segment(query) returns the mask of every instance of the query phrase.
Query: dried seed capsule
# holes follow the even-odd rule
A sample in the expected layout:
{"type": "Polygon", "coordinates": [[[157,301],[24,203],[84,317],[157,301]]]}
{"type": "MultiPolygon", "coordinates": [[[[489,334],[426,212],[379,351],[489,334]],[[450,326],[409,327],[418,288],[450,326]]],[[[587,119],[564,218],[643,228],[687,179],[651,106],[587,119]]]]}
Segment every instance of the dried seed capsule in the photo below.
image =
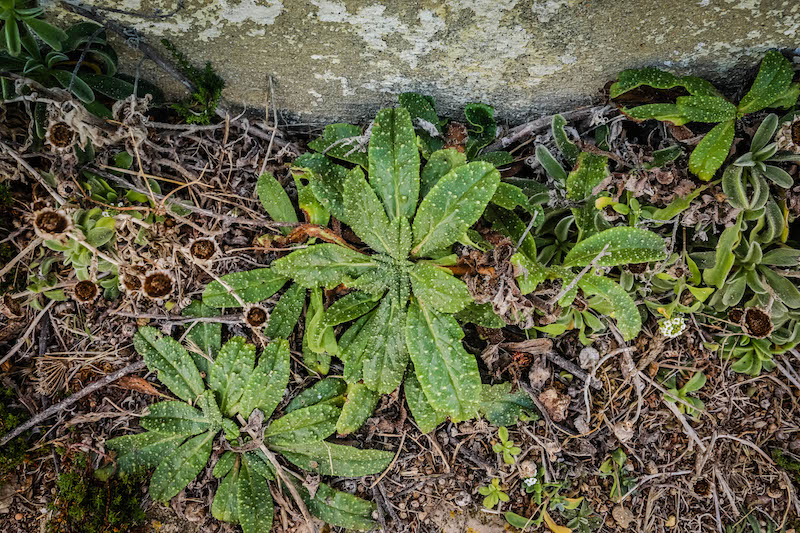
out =
{"type": "Polygon", "coordinates": [[[93,282],[89,280],[81,280],[74,287],[73,292],[75,299],[80,302],[86,304],[93,302],[98,296],[100,291],[97,285],[93,282]]]}
{"type": "Polygon", "coordinates": [[[161,270],[148,272],[145,276],[143,287],[145,295],[154,300],[162,300],[167,298],[173,291],[175,287],[175,279],[169,272],[161,270]]]}
{"type": "Polygon", "coordinates": [[[251,304],[244,307],[243,313],[245,322],[252,328],[260,328],[264,326],[269,319],[269,312],[263,306],[256,304],[251,304]]]}
{"type": "Polygon", "coordinates": [[[188,247],[190,257],[195,261],[204,263],[209,262],[217,255],[219,249],[215,240],[211,238],[202,237],[192,240],[188,247]]]}
{"type": "Polygon", "coordinates": [[[65,212],[51,208],[46,207],[37,211],[33,215],[33,225],[35,233],[43,239],[48,240],[66,241],[73,226],[72,222],[65,212]]]}
{"type": "Polygon", "coordinates": [[[127,293],[133,294],[139,291],[142,287],[142,282],[141,278],[137,275],[133,273],[124,273],[120,275],[120,283],[127,293]]]}
{"type": "Polygon", "coordinates": [[[757,338],[766,338],[772,333],[773,325],[769,314],[763,310],[757,307],[748,307],[744,313],[744,327],[745,331],[750,337],[757,338]]]}
{"type": "Polygon", "coordinates": [[[71,127],[65,122],[55,122],[49,126],[45,134],[45,139],[54,151],[61,152],[72,148],[75,141],[75,133],[71,127]]]}

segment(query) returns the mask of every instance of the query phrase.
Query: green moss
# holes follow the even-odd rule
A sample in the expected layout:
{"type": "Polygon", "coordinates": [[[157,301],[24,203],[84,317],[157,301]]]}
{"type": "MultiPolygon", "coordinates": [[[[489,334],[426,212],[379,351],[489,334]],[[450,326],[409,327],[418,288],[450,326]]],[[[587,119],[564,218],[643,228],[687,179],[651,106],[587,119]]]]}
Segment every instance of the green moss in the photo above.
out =
{"type": "Polygon", "coordinates": [[[190,98],[172,106],[188,124],[210,124],[215,114],[225,82],[213,69],[210,62],[207,62],[202,70],[194,66],[183,53],[176,48],[174,44],[167,39],[163,39],[162,43],[173,56],[182,71],[196,87],[190,98]]]}
{"type": "Polygon", "coordinates": [[[771,455],[777,466],[785,470],[793,479],[795,483],[800,484],[800,461],[798,461],[786,456],[782,451],[776,448],[772,450],[771,455]]]}
{"type": "Polygon", "coordinates": [[[57,481],[58,495],[52,506],[55,512],[54,518],[48,523],[48,532],[53,533],[123,533],[131,530],[146,518],[140,504],[142,477],[113,477],[104,482],[97,479],[90,467],[86,454],[79,454],[64,462],[64,469],[57,481]]]}
{"type": "MultiPolygon", "coordinates": [[[[24,410],[14,408],[10,407],[11,403],[15,398],[14,392],[10,389],[4,388],[0,388],[0,435],[6,433],[25,421],[28,417],[24,410]]],[[[25,441],[25,435],[21,435],[0,448],[0,477],[15,469],[25,458],[27,450],[27,445],[25,441]]]]}

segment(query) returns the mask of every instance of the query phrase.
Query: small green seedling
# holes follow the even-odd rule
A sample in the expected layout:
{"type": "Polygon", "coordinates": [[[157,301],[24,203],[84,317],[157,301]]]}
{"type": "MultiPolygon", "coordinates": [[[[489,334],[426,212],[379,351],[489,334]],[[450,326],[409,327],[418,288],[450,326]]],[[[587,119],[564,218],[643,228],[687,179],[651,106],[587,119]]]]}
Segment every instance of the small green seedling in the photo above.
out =
{"type": "Polygon", "coordinates": [[[613,482],[610,494],[611,501],[619,502],[623,495],[627,493],[635,487],[636,483],[635,478],[629,476],[624,467],[627,460],[627,454],[620,448],[611,453],[611,457],[604,461],[600,467],[600,476],[603,477],[613,476],[613,482]]]}
{"type": "Polygon", "coordinates": [[[519,447],[515,446],[513,441],[509,440],[509,436],[507,428],[501,426],[498,430],[498,435],[500,439],[501,443],[495,443],[492,448],[495,453],[502,453],[504,464],[514,464],[516,461],[514,457],[520,454],[522,450],[519,447]]]}
{"type": "Polygon", "coordinates": [[[679,403],[677,406],[679,411],[693,417],[699,414],[704,408],[704,402],[697,398],[688,395],[699,390],[706,384],[706,376],[701,372],[696,372],[682,387],[678,389],[676,383],[676,376],[672,375],[665,383],[668,391],[665,395],[665,399],[671,402],[675,402],[679,399],[687,403],[679,403]],[[690,407],[685,404],[688,403],[694,407],[690,407]]]}
{"type": "Polygon", "coordinates": [[[509,502],[509,497],[500,486],[498,478],[492,479],[492,480],[490,485],[484,486],[479,488],[479,493],[484,496],[483,503],[484,507],[491,509],[495,507],[500,501],[505,502],[509,502]]]}

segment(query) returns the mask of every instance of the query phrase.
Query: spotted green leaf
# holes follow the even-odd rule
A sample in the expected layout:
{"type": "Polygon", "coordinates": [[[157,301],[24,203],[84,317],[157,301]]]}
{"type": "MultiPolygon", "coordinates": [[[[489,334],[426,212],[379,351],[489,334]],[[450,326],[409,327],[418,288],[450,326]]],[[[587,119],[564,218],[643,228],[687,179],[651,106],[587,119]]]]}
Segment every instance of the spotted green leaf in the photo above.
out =
{"type": "Polygon", "coordinates": [[[702,139],[691,153],[689,161],[689,170],[705,181],[711,180],[716,172],[722,165],[729,153],[733,141],[735,129],[735,120],[728,120],[717,125],[702,139]]]}
{"type": "Polygon", "coordinates": [[[438,181],[453,169],[459,166],[465,165],[467,161],[466,155],[453,148],[449,148],[433,152],[423,168],[421,174],[420,197],[424,198],[438,181]]]}
{"type": "Polygon", "coordinates": [[[306,297],[306,289],[297,283],[292,283],[280,298],[270,314],[270,318],[265,331],[266,336],[272,338],[287,338],[291,335],[301,316],[306,297]]]}
{"type": "Polygon", "coordinates": [[[719,96],[683,96],[676,99],[677,107],[682,116],[686,117],[689,121],[698,122],[722,122],[728,120],[736,119],[736,106],[719,96]]]}
{"type": "Polygon", "coordinates": [[[413,222],[412,228],[414,237],[412,253],[417,256],[425,256],[451,245],[463,235],[479,218],[494,194],[500,181],[500,174],[492,165],[486,162],[477,161],[453,169],[438,181],[421,203],[413,222]]]}
{"type": "Polygon", "coordinates": [[[126,435],[112,439],[106,442],[106,447],[117,453],[117,465],[121,473],[132,473],[155,468],[162,460],[166,456],[187,439],[187,434],[177,433],[164,433],[153,431],[146,432],[133,435],[126,435]]]}
{"type": "MultiPolygon", "coordinates": [[[[235,469],[231,468],[227,474],[223,478],[216,490],[212,503],[211,510],[212,516],[217,519],[228,522],[238,523],[238,503],[239,469],[235,469]]],[[[229,457],[233,458],[232,453],[229,457]]]]}
{"type": "MultiPolygon", "coordinates": [[[[363,352],[359,356],[363,382],[370,388],[382,394],[390,393],[399,386],[408,363],[408,352],[406,344],[404,325],[406,318],[406,311],[403,305],[399,304],[395,298],[385,297],[374,312],[364,333],[366,340],[363,352]]],[[[345,364],[351,367],[359,365],[349,354],[345,364]]],[[[344,377],[348,378],[347,371],[344,377]]]]}
{"type": "Polygon", "coordinates": [[[409,307],[406,331],[408,349],[421,386],[431,406],[436,410],[447,414],[455,420],[464,420],[474,417],[479,402],[481,381],[475,357],[466,352],[461,342],[464,334],[458,323],[451,315],[440,313],[421,300],[414,299],[409,307]]]}
{"type": "Polygon", "coordinates": [[[528,394],[522,390],[511,393],[512,383],[503,383],[495,385],[483,384],[481,391],[481,400],[479,411],[488,421],[497,426],[512,426],[516,424],[521,416],[526,415],[537,419],[535,404],[528,394]]]}
{"type": "Polygon", "coordinates": [[[250,463],[249,458],[246,454],[243,458],[243,466],[239,475],[237,495],[238,507],[238,519],[244,533],[264,533],[271,530],[274,512],[274,505],[266,478],[254,470],[250,463]]]}
{"type": "Polygon", "coordinates": [[[344,184],[343,198],[345,210],[349,213],[348,217],[351,228],[361,239],[365,243],[377,252],[387,254],[394,251],[388,241],[389,235],[389,220],[382,204],[372,187],[368,184],[360,167],[355,167],[348,174],[344,184]]]}
{"type": "Polygon", "coordinates": [[[755,112],[770,106],[777,100],[782,97],[789,87],[794,76],[794,71],[790,62],[779,52],[775,50],[770,50],[765,55],[762,61],[757,75],[749,92],[743,97],[738,106],[739,115],[755,112]]]}
{"type": "Polygon", "coordinates": [[[413,292],[416,296],[437,310],[444,313],[457,313],[473,300],[465,284],[446,270],[428,263],[420,262],[415,264],[409,273],[413,292]]]}
{"type": "Polygon", "coordinates": [[[212,475],[217,478],[223,478],[232,470],[235,465],[238,455],[230,451],[225,451],[217,461],[212,470],[212,475]]]}
{"type": "Polygon", "coordinates": [[[387,451],[368,449],[358,449],[351,446],[345,446],[326,441],[320,441],[315,443],[303,444],[275,448],[288,460],[297,466],[307,471],[333,476],[344,477],[359,477],[378,473],[385,469],[393,459],[393,454],[387,451]]]}
{"type": "Polygon", "coordinates": [[[168,387],[176,396],[185,401],[191,402],[202,393],[205,388],[202,378],[189,353],[176,341],[170,337],[163,336],[159,331],[151,327],[141,327],[134,336],[134,347],[142,356],[150,370],[157,372],[158,379],[168,387]]]}
{"type": "MultiPolygon", "coordinates": [[[[209,361],[213,361],[216,357],[221,346],[221,335],[222,323],[198,321],[188,325],[186,332],[186,338],[193,343],[203,353],[197,353],[194,349],[189,352],[199,371],[206,375],[208,374],[209,361]]],[[[196,318],[206,318],[219,316],[219,311],[196,300],[182,311],[182,316],[196,318]]]]}
{"type": "Polygon", "coordinates": [[[642,324],[641,317],[633,300],[621,286],[609,278],[592,274],[587,274],[578,281],[578,285],[588,297],[595,295],[606,302],[612,311],[608,315],[616,320],[616,324],[625,341],[630,341],[638,335],[642,324]]]}
{"type": "Polygon", "coordinates": [[[344,207],[343,196],[344,181],[348,172],[347,168],[337,164],[325,155],[308,152],[297,158],[293,163],[295,182],[308,182],[308,186],[317,200],[338,219],[349,224],[348,214],[344,207]]]}
{"type": "Polygon", "coordinates": [[[253,410],[257,408],[263,413],[265,418],[269,418],[282,399],[288,383],[290,371],[290,361],[289,344],[287,340],[281,339],[272,342],[265,348],[259,359],[258,364],[249,376],[239,401],[238,410],[245,419],[249,418],[253,410]]]}
{"type": "Polygon", "coordinates": [[[348,385],[346,400],[343,406],[336,425],[336,430],[339,435],[346,435],[354,432],[358,430],[373,412],[380,396],[378,393],[371,390],[365,385],[360,383],[356,383],[348,385]]]}
{"type": "Polygon", "coordinates": [[[555,143],[564,158],[570,166],[574,166],[577,162],[580,150],[569,138],[564,128],[567,123],[562,115],[557,114],[552,117],[551,128],[555,143]]]}
{"type": "Polygon", "coordinates": [[[434,430],[437,426],[446,420],[446,414],[437,411],[430,405],[414,372],[407,373],[404,383],[404,391],[407,404],[415,422],[422,433],[429,433],[434,430]]]}
{"type": "Polygon", "coordinates": [[[567,178],[567,195],[569,199],[577,201],[585,200],[593,195],[593,189],[609,175],[608,164],[608,157],[583,152],[580,153],[576,167],[570,172],[567,178]]]}
{"type": "Polygon", "coordinates": [[[255,362],[255,346],[246,342],[243,337],[233,337],[222,347],[218,357],[210,369],[208,382],[210,387],[216,394],[221,411],[228,416],[235,414],[237,405],[244,391],[245,385],[250,378],[255,362]]]}
{"type": "Polygon", "coordinates": [[[613,266],[662,260],[666,257],[664,240],[656,234],[647,230],[623,226],[609,229],[596,234],[580,242],[571,249],[565,258],[562,267],[585,266],[592,262],[601,252],[605,248],[605,255],[596,261],[596,266],[613,266]]]}
{"type": "Polygon", "coordinates": [[[230,292],[236,293],[243,303],[256,303],[271,297],[285,285],[288,278],[270,268],[261,268],[248,271],[235,272],[221,277],[222,283],[216,279],[207,286],[203,294],[203,303],[209,306],[217,308],[230,307],[241,307],[240,303],[230,292]]]}
{"type": "Polygon", "coordinates": [[[328,377],[319,381],[312,386],[299,393],[288,405],[284,411],[287,413],[313,405],[327,403],[339,408],[344,402],[344,395],[347,389],[347,385],[345,381],[339,378],[328,377]]]}
{"type": "Polygon", "coordinates": [[[211,421],[199,410],[183,402],[175,401],[165,401],[148,406],[149,413],[140,419],[141,426],[150,431],[161,433],[181,434],[185,437],[199,434],[211,429],[211,421]]]}
{"type": "MultiPolygon", "coordinates": [[[[257,185],[257,193],[259,200],[266,211],[273,220],[279,222],[297,222],[298,219],[291,201],[285,190],[273,175],[269,173],[264,173],[258,178],[257,185]]],[[[280,229],[284,235],[291,233],[291,228],[285,227],[280,229]]]]}
{"type": "Polygon", "coordinates": [[[627,116],[638,121],[653,119],[665,122],[669,122],[677,126],[683,125],[691,120],[684,115],[676,104],[661,103],[659,104],[648,104],[639,106],[632,108],[624,108],[623,111],[627,116]]]}
{"type": "Polygon", "coordinates": [[[311,149],[331,157],[359,165],[364,168],[368,168],[368,161],[367,152],[359,147],[359,138],[362,134],[361,128],[355,125],[338,123],[326,126],[322,136],[312,141],[308,145],[311,149]]]}
{"type": "Polygon", "coordinates": [[[401,108],[382,109],[377,115],[373,124],[369,147],[369,172],[370,184],[383,204],[390,220],[402,216],[409,218],[413,217],[419,196],[420,179],[420,157],[416,142],[416,137],[410,115],[407,109],[401,108]]]}
{"type": "Polygon", "coordinates": [[[315,495],[312,499],[306,490],[302,488],[301,493],[308,508],[311,513],[325,522],[351,530],[370,531],[377,526],[372,516],[376,509],[375,504],[347,493],[338,491],[321,482],[315,495]]]}
{"type": "Polygon", "coordinates": [[[331,287],[344,283],[346,284],[355,278],[377,267],[376,263],[368,256],[335,244],[325,243],[315,245],[294,252],[273,262],[271,270],[280,275],[293,278],[300,285],[308,288],[321,287],[331,287]]]}
{"type": "Polygon", "coordinates": [[[707,286],[713,287],[722,288],[735,261],[735,257],[733,251],[739,243],[741,238],[740,223],[741,225],[741,217],[738,217],[736,224],[725,229],[720,236],[715,252],[715,262],[713,267],[707,268],[703,271],[703,280],[707,286]]]}
{"type": "Polygon", "coordinates": [[[324,439],[334,433],[336,424],[339,414],[339,409],[330,405],[320,404],[293,411],[272,422],[263,434],[271,444],[279,445],[289,445],[309,443],[324,439]]]}
{"type": "Polygon", "coordinates": [[[152,476],[149,489],[151,497],[156,501],[167,502],[184,488],[196,477],[205,466],[211,454],[212,446],[215,434],[212,430],[190,439],[168,454],[160,463],[152,476]]]}

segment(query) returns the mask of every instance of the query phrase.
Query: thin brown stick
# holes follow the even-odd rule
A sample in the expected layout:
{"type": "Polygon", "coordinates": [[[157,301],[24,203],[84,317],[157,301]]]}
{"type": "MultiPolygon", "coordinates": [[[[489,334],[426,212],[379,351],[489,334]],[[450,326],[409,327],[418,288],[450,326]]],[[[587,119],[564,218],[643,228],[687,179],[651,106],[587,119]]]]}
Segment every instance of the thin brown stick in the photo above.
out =
{"type": "Polygon", "coordinates": [[[12,439],[21,434],[25,431],[37,425],[57,413],[65,409],[84,397],[106,386],[124,376],[146,368],[145,361],[137,361],[94,382],[68,398],[46,409],[4,435],[0,441],[0,445],[5,445],[12,439]]]}

